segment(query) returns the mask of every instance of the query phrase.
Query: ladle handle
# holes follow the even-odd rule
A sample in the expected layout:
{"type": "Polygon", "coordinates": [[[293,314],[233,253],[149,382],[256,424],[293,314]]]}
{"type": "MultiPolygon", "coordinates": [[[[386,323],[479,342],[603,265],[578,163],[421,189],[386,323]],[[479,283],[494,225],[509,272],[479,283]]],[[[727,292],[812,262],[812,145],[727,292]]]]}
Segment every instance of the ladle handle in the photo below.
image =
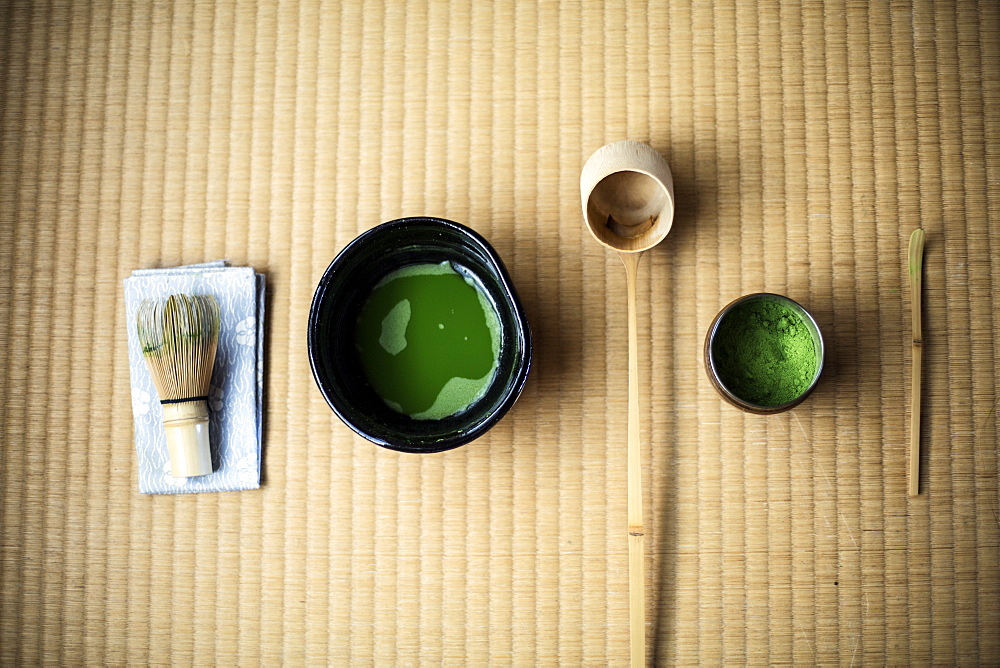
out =
{"type": "Polygon", "coordinates": [[[628,323],[629,369],[628,442],[628,514],[629,576],[630,606],[630,653],[632,666],[642,666],[645,662],[644,530],[642,502],[641,456],[639,414],[638,334],[637,319],[636,278],[641,253],[618,253],[626,269],[628,323]]]}

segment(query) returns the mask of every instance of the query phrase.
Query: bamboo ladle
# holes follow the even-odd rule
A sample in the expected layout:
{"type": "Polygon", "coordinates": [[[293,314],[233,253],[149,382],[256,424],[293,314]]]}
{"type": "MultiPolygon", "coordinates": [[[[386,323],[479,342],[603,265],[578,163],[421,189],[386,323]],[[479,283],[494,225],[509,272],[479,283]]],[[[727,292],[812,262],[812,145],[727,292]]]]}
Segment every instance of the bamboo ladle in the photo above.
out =
{"type": "Polygon", "coordinates": [[[674,200],[672,174],[664,158],[648,145],[632,141],[620,141],[600,147],[585,163],[581,175],[581,197],[584,217],[591,232],[601,244],[617,252],[626,269],[629,361],[628,456],[628,521],[631,665],[643,665],[645,661],[644,530],[642,503],[638,368],[638,339],[636,309],[636,275],[641,254],[661,241],[671,229],[674,212],[674,200]]]}

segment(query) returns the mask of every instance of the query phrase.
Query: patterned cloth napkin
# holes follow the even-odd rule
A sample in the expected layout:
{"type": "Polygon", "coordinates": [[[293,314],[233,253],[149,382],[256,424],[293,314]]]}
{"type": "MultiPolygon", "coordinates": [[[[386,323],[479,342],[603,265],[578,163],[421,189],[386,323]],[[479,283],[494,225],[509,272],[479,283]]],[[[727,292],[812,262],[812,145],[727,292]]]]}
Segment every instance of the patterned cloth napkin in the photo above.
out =
{"type": "Polygon", "coordinates": [[[125,301],[139,487],[141,493],[185,493],[231,491],[260,488],[261,461],[263,366],[263,334],[265,278],[250,267],[230,267],[226,261],[221,261],[173,268],[136,270],[125,281],[125,301]],[[214,295],[219,302],[221,314],[220,334],[208,401],[210,410],[209,430],[212,448],[213,474],[192,478],[175,478],[170,475],[170,463],[162,420],[161,406],[139,345],[135,322],[138,306],[144,298],[159,298],[178,293],[214,295]]]}

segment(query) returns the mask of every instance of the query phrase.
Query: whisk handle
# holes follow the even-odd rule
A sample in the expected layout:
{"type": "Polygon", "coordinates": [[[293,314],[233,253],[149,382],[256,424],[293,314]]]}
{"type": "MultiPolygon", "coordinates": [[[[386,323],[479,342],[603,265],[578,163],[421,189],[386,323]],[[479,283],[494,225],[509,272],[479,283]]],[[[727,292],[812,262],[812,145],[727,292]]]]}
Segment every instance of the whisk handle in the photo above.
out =
{"type": "Polygon", "coordinates": [[[167,442],[171,463],[171,476],[179,478],[194,477],[212,473],[212,466],[209,435],[208,412],[208,405],[206,400],[195,400],[183,402],[162,404],[163,418],[167,442]]]}

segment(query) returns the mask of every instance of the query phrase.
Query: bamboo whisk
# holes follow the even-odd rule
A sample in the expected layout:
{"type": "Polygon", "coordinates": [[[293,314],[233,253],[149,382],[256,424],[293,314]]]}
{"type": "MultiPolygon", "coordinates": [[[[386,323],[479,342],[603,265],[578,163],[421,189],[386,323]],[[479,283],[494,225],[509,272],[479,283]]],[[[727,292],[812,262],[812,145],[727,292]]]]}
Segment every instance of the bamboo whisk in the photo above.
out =
{"type": "Polygon", "coordinates": [[[139,342],[163,409],[163,418],[173,477],[193,477],[212,473],[212,467],[208,425],[208,396],[212,371],[216,355],[220,325],[220,310],[217,300],[212,295],[196,296],[179,294],[170,296],[165,300],[146,299],[139,305],[136,321],[139,342]]]}

